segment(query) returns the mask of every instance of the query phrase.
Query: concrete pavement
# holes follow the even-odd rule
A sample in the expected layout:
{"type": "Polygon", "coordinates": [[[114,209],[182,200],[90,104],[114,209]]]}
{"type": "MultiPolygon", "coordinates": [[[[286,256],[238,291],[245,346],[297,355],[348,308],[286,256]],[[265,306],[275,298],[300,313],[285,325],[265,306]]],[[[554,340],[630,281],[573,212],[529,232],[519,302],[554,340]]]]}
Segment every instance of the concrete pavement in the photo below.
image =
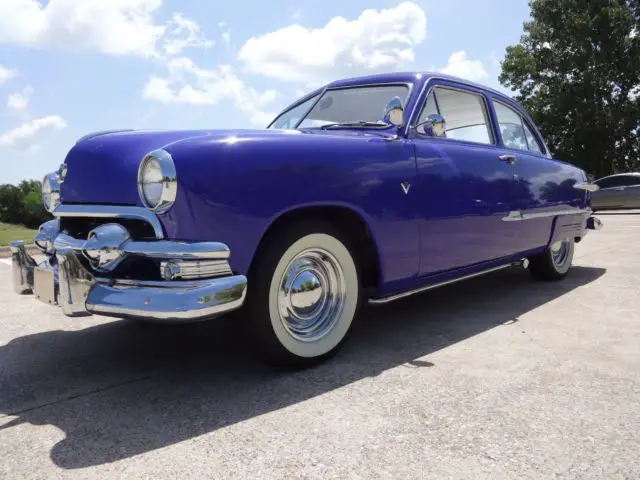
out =
{"type": "Polygon", "coordinates": [[[0,478],[314,478],[411,479],[523,478],[640,479],[640,242],[640,215],[601,214],[604,230],[591,234],[576,247],[575,267],[563,282],[537,283],[523,270],[515,268],[446,287],[384,306],[366,309],[349,343],[335,360],[312,370],[295,373],[277,373],[257,363],[243,343],[242,328],[229,319],[191,326],[156,326],[96,317],[72,319],[30,297],[13,295],[9,265],[0,265],[0,478]]]}

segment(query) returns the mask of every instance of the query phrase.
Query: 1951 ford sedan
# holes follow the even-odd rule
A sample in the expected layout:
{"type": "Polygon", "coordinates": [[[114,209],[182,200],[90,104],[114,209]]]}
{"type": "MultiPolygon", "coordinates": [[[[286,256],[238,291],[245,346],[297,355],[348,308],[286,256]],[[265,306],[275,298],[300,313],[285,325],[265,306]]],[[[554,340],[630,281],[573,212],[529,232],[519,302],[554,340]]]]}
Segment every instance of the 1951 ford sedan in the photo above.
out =
{"type": "Polygon", "coordinates": [[[553,158],[529,115],[516,103],[499,92],[452,77],[428,73],[393,73],[336,81],[298,100],[263,130],[131,131],[98,132],[81,138],[69,152],[60,169],[44,178],[42,203],[56,218],[42,225],[35,241],[47,258],[38,265],[19,241],[12,245],[15,290],[59,306],[69,316],[92,314],[165,322],[200,322],[240,308],[247,335],[270,363],[303,367],[326,359],[342,345],[363,300],[384,303],[440,285],[517,264],[526,267],[537,280],[563,279],[571,267],[575,244],[602,223],[591,215],[590,196],[598,187],[589,183],[583,170],[553,158]]]}

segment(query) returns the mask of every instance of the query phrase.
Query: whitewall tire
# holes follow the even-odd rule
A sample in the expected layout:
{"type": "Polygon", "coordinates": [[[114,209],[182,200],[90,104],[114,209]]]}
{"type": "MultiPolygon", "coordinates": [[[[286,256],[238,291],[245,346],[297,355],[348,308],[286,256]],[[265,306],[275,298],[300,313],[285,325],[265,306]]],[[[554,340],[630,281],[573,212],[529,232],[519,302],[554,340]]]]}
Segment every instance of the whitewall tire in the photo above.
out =
{"type": "Polygon", "coordinates": [[[248,311],[256,344],[267,361],[274,364],[300,367],[312,365],[323,361],[335,353],[347,338],[359,308],[361,292],[358,267],[350,250],[348,240],[329,225],[314,222],[289,229],[283,229],[271,238],[252,269],[249,280],[248,311]]]}
{"type": "Polygon", "coordinates": [[[575,247],[575,241],[571,238],[567,238],[553,243],[548,250],[540,254],[530,258],[529,269],[534,278],[542,280],[558,280],[564,278],[571,268],[575,247]]]}

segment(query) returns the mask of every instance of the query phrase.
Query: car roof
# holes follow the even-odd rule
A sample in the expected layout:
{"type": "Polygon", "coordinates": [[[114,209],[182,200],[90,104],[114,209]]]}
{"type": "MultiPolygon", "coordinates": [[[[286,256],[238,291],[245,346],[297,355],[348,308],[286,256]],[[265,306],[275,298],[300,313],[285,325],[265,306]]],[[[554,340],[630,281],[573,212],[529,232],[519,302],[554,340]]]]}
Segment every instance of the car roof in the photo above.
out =
{"type": "Polygon", "coordinates": [[[609,175],[595,180],[596,182],[605,179],[618,177],[623,176],[640,176],[640,172],[628,172],[624,173],[621,173],[609,175]]]}
{"type": "Polygon", "coordinates": [[[506,94],[490,87],[455,76],[431,71],[406,71],[404,72],[398,72],[384,73],[361,76],[350,77],[337,80],[326,85],[325,88],[332,88],[353,86],[371,83],[402,83],[415,82],[418,80],[435,77],[460,83],[488,91],[497,95],[508,98],[506,94]]]}

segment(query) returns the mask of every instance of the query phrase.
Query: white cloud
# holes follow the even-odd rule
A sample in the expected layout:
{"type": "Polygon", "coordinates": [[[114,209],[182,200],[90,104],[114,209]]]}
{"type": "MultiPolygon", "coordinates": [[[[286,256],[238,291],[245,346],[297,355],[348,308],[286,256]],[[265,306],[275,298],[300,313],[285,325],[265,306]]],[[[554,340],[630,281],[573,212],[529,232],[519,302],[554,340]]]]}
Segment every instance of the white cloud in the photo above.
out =
{"type": "Polygon", "coordinates": [[[202,48],[206,49],[214,46],[215,42],[207,39],[202,33],[198,24],[194,21],[184,17],[181,13],[176,13],[173,17],[170,28],[167,30],[164,42],[164,50],[167,55],[176,55],[180,53],[186,48],[192,47],[195,48],[202,48]]]}
{"type": "Polygon", "coordinates": [[[23,112],[27,110],[31,96],[33,93],[33,88],[30,86],[26,86],[22,91],[14,93],[8,96],[7,103],[8,108],[17,112],[23,112]]]}
{"type": "Polygon", "coordinates": [[[247,86],[235,73],[232,67],[228,65],[221,65],[214,69],[201,68],[190,59],[185,57],[171,58],[167,63],[168,73],[167,77],[151,76],[143,90],[142,95],[144,99],[167,104],[183,104],[195,106],[211,106],[225,100],[231,100],[242,111],[248,114],[251,121],[254,125],[265,127],[266,123],[265,117],[273,118],[273,114],[263,111],[277,97],[277,93],[272,90],[261,92],[247,86]]]}
{"type": "Polygon", "coordinates": [[[16,71],[15,69],[11,69],[0,65],[0,85],[4,84],[6,82],[15,76],[17,72],[16,71]]]}
{"type": "Polygon", "coordinates": [[[0,43],[11,43],[29,46],[40,46],[44,45],[62,48],[93,50],[111,54],[131,54],[154,55],[157,40],[165,33],[166,26],[154,24],[153,14],[161,7],[162,0],[51,0],[45,5],[36,0],[0,0],[0,43]]]}
{"type": "Polygon", "coordinates": [[[238,56],[247,71],[287,81],[315,82],[348,75],[396,69],[414,59],[414,47],[423,42],[426,36],[427,19],[424,10],[414,2],[404,2],[393,8],[380,10],[367,9],[357,19],[350,21],[340,16],[332,18],[324,27],[314,29],[295,24],[261,36],[250,38],[242,47],[238,56]]]}
{"type": "Polygon", "coordinates": [[[481,61],[477,60],[469,60],[465,51],[459,51],[454,53],[449,57],[447,65],[439,70],[440,72],[473,81],[479,81],[489,76],[481,61]]]}
{"type": "Polygon", "coordinates": [[[52,115],[35,119],[24,123],[16,128],[0,133],[0,148],[6,148],[19,151],[34,151],[37,147],[38,140],[44,135],[64,129],[67,125],[64,119],[56,115],[52,115]]]}
{"type": "Polygon", "coordinates": [[[229,48],[231,44],[231,29],[230,29],[225,32],[223,32],[221,36],[225,45],[229,48]]]}

